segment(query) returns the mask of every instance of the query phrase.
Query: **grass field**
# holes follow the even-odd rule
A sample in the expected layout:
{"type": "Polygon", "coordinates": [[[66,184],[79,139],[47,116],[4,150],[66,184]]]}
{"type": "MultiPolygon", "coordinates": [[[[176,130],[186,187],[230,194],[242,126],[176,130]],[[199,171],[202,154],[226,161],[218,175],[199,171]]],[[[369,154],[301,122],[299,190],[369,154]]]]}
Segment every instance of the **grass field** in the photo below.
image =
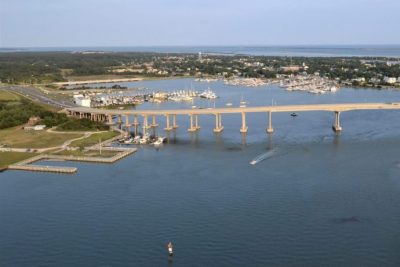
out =
{"type": "Polygon", "coordinates": [[[98,150],[83,151],[81,150],[65,150],[55,153],[52,154],[56,155],[71,155],[76,156],[95,157],[104,157],[109,158],[107,157],[112,157],[118,154],[120,152],[114,151],[109,151],[103,150],[100,154],[100,151],[98,150]]]}
{"type": "Polygon", "coordinates": [[[62,145],[66,141],[72,139],[77,138],[82,136],[82,134],[70,133],[49,133],[45,131],[26,131],[21,129],[21,125],[16,127],[0,130],[0,144],[4,144],[14,148],[42,148],[53,147],[62,145]]]}
{"type": "Polygon", "coordinates": [[[0,101],[19,101],[20,99],[21,98],[17,95],[11,92],[3,90],[0,90],[0,101]]]}
{"type": "Polygon", "coordinates": [[[33,153],[11,152],[0,152],[0,170],[5,168],[10,165],[29,158],[36,156],[38,154],[33,153]]]}
{"type": "Polygon", "coordinates": [[[87,138],[81,139],[82,140],[77,140],[73,142],[68,146],[72,147],[86,147],[95,145],[99,143],[99,141],[103,142],[114,137],[118,136],[120,133],[113,131],[110,131],[106,132],[96,133],[87,138]]]}

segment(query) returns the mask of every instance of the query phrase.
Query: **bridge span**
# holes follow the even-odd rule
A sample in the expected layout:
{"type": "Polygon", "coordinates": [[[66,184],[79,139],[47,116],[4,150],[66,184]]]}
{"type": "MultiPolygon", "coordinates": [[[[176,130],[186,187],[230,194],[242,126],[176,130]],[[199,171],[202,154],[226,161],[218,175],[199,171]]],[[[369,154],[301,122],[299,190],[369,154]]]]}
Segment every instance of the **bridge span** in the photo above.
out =
{"type": "Polygon", "coordinates": [[[340,124],[340,116],[341,112],[360,110],[400,110],[400,103],[349,103],[327,104],[284,105],[274,106],[242,107],[195,109],[154,110],[113,110],[78,107],[70,107],[65,109],[69,115],[81,118],[88,118],[95,121],[101,121],[106,122],[110,125],[118,124],[122,127],[123,123],[128,128],[134,125],[136,134],[138,133],[139,121],[140,116],[144,122],[142,124],[144,133],[150,128],[157,127],[157,116],[166,116],[166,125],[164,129],[168,131],[178,128],[176,121],[177,115],[186,115],[190,117],[190,124],[188,131],[193,132],[200,129],[198,115],[210,115],[215,116],[215,125],[214,132],[218,133],[223,131],[222,118],[222,114],[241,114],[242,121],[242,125],[240,129],[240,133],[246,133],[248,129],[246,122],[246,113],[268,113],[268,125],[266,130],[269,134],[273,132],[272,121],[272,114],[280,112],[296,112],[319,111],[334,112],[334,122],[332,127],[335,132],[339,132],[343,129],[340,124]],[[113,117],[117,117],[117,122],[113,122],[113,117]],[[133,117],[133,122],[129,122],[129,117],[133,117]]]}

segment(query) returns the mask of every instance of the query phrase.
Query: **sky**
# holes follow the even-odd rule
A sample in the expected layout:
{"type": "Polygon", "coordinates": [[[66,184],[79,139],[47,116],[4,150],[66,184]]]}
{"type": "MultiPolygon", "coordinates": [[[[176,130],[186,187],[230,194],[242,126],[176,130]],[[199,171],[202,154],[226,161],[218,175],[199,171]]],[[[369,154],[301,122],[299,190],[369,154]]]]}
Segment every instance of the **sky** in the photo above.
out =
{"type": "Polygon", "coordinates": [[[84,46],[198,46],[305,45],[334,45],[379,44],[400,44],[400,0],[227,0],[0,0],[0,47],[61,47],[84,46]]]}

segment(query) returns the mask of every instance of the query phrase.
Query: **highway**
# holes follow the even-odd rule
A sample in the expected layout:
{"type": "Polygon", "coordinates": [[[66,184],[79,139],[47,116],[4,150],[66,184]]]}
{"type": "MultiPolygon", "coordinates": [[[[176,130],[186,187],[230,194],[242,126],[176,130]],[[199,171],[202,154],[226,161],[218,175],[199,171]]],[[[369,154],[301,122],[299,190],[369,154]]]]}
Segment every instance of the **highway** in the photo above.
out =
{"type": "Polygon", "coordinates": [[[62,99],[56,99],[52,98],[50,94],[47,94],[40,90],[34,87],[30,86],[7,85],[6,85],[0,85],[0,90],[2,90],[11,91],[41,103],[50,105],[54,106],[58,108],[67,108],[74,107],[75,105],[72,100],[62,99]]]}

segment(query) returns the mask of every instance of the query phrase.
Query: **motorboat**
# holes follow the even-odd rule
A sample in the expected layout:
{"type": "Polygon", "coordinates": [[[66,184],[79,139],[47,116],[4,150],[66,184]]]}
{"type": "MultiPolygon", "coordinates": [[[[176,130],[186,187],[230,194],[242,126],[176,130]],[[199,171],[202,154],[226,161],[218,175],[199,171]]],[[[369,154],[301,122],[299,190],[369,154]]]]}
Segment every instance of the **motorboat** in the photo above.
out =
{"type": "Polygon", "coordinates": [[[209,89],[204,91],[199,95],[201,98],[210,99],[215,99],[219,97],[214,93],[214,92],[209,89]]]}
{"type": "Polygon", "coordinates": [[[133,140],[133,141],[135,144],[139,144],[140,142],[141,137],[138,135],[139,136],[135,136],[133,140]]]}
{"type": "Polygon", "coordinates": [[[162,145],[163,143],[163,141],[159,139],[158,139],[152,144],[157,147],[158,146],[162,145]]]}
{"type": "Polygon", "coordinates": [[[125,139],[124,142],[126,144],[130,144],[135,140],[132,138],[127,138],[129,139],[125,139]]]}
{"type": "Polygon", "coordinates": [[[173,247],[172,242],[169,242],[167,246],[168,254],[169,256],[173,256],[173,247]]]}
{"type": "Polygon", "coordinates": [[[159,140],[163,143],[165,143],[167,139],[166,137],[158,137],[158,141],[159,140]]]}

